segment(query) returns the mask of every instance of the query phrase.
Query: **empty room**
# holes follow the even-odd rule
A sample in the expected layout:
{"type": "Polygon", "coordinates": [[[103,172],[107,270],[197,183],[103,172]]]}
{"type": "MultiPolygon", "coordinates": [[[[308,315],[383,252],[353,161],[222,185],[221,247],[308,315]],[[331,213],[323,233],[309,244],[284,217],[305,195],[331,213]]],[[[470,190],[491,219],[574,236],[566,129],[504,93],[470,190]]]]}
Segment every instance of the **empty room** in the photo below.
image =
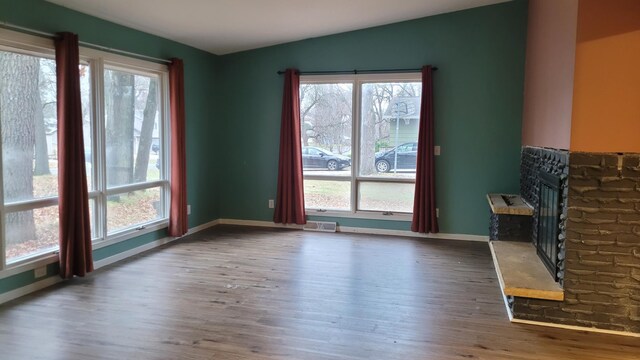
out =
{"type": "Polygon", "coordinates": [[[0,359],[313,359],[640,359],[640,0],[348,0],[183,0],[0,0],[0,359]]]}

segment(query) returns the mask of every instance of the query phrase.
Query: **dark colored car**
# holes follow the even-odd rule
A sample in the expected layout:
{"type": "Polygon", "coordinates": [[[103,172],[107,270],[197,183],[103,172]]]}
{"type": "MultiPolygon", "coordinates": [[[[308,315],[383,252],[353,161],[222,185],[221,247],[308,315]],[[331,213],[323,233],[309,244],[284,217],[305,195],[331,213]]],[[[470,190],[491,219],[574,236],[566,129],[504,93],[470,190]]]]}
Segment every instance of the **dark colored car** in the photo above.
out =
{"type": "Polygon", "coordinates": [[[326,150],[314,147],[303,147],[302,152],[303,168],[325,168],[329,170],[341,170],[347,167],[351,166],[351,159],[345,156],[337,154],[334,154],[326,150]]]}
{"type": "Polygon", "coordinates": [[[377,171],[382,173],[387,172],[393,169],[398,170],[415,170],[417,161],[417,142],[410,143],[405,143],[386,151],[376,153],[375,160],[375,166],[377,171]]]}

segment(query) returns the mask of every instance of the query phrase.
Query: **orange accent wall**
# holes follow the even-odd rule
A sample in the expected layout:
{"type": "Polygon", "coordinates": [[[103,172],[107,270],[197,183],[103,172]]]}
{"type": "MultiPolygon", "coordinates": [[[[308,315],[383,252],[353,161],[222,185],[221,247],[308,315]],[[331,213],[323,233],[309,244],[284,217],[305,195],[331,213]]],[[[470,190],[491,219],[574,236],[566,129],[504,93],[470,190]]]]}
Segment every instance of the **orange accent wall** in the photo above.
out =
{"type": "Polygon", "coordinates": [[[570,150],[575,151],[604,152],[640,152],[640,0],[580,0],[578,12],[577,38],[570,150]]]}

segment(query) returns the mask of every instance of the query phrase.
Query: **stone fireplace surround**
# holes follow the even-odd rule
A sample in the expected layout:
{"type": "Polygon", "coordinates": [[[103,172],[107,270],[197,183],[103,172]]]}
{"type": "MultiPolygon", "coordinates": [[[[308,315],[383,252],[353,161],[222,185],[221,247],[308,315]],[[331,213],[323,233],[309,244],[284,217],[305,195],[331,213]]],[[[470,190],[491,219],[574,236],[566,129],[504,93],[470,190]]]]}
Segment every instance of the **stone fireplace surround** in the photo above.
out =
{"type": "MultiPolygon", "coordinates": [[[[585,153],[524,146],[521,152],[521,196],[537,210],[538,185],[537,174],[541,169],[561,177],[562,185],[562,213],[559,225],[562,243],[559,256],[562,266],[559,272],[564,293],[564,300],[558,301],[507,295],[507,302],[514,320],[518,320],[593,328],[636,334],[640,334],[640,153],[585,153]]],[[[531,238],[536,241],[536,214],[534,214],[531,238]]]]}
{"type": "Polygon", "coordinates": [[[558,225],[559,226],[557,277],[561,285],[563,285],[564,279],[564,261],[566,253],[565,243],[566,235],[566,224],[568,205],[568,184],[569,166],[568,168],[569,155],[568,151],[528,147],[523,147],[521,154],[520,183],[521,193],[522,198],[532,206],[533,210],[531,239],[533,244],[537,244],[540,179],[538,174],[542,171],[560,177],[560,201],[561,213],[558,225]]]}

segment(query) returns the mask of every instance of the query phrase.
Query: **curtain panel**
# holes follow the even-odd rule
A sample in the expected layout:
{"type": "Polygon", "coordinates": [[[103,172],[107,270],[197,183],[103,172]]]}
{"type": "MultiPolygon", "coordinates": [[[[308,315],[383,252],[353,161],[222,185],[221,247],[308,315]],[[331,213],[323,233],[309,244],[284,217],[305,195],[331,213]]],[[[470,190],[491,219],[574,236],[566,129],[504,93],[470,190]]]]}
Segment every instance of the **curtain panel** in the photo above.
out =
{"type": "Polygon", "coordinates": [[[186,142],[184,90],[184,66],[182,60],[173,58],[169,66],[169,86],[170,108],[171,150],[171,172],[170,176],[171,184],[171,191],[169,225],[169,236],[183,236],[188,230],[187,203],[186,174],[186,142]]]}
{"type": "Polygon", "coordinates": [[[300,85],[299,72],[295,69],[286,69],[285,74],[280,135],[280,143],[277,192],[274,216],[274,223],[293,224],[306,224],[306,217],[304,203],[303,174],[302,165],[300,107],[299,89],[300,85]]]}
{"type": "Polygon", "coordinates": [[[418,141],[416,177],[413,216],[411,230],[415,232],[426,233],[436,233],[439,231],[436,214],[435,189],[434,126],[433,89],[433,70],[432,66],[424,66],[422,69],[422,93],[418,141]]]}
{"type": "Polygon", "coordinates": [[[70,278],[74,276],[83,276],[92,271],[93,266],[90,221],[84,150],[79,65],[79,52],[78,35],[66,32],[58,34],[55,40],[57,91],[58,136],[58,172],[59,194],[59,247],[60,277],[65,278],[70,278]]]}

